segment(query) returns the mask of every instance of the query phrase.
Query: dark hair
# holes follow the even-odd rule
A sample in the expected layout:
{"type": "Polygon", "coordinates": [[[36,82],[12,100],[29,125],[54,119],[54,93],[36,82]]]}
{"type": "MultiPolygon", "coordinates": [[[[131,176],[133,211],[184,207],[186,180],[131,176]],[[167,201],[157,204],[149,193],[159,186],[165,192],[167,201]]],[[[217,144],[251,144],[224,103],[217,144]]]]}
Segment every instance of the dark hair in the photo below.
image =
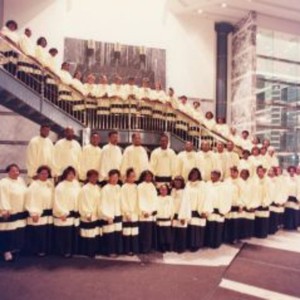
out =
{"type": "Polygon", "coordinates": [[[94,169],[91,169],[87,171],[86,176],[88,178],[89,178],[94,175],[99,176],[99,172],[98,171],[94,169]]]}
{"type": "Polygon", "coordinates": [[[181,189],[184,189],[185,187],[185,181],[183,177],[181,176],[177,176],[172,180],[171,185],[172,186],[170,187],[175,188],[175,181],[179,181],[181,184],[181,189]]]}
{"type": "Polygon", "coordinates": [[[165,133],[161,133],[160,138],[160,139],[165,137],[165,138],[169,139],[169,136],[165,133]]]}
{"type": "Polygon", "coordinates": [[[16,168],[20,171],[20,169],[18,165],[14,163],[11,164],[9,164],[6,168],[6,170],[5,168],[6,173],[10,172],[11,168],[15,167],[16,168]]]}
{"type": "Polygon", "coordinates": [[[170,188],[168,184],[164,183],[162,184],[158,187],[158,191],[159,193],[160,188],[165,187],[167,190],[167,195],[171,194],[170,193],[170,188]]]}
{"type": "Polygon", "coordinates": [[[113,130],[108,133],[108,137],[110,137],[115,134],[118,134],[118,132],[119,131],[113,130]]]}
{"type": "Polygon", "coordinates": [[[247,133],[245,134],[249,135],[249,131],[248,130],[244,130],[243,129],[242,134],[247,133]]]}
{"type": "Polygon", "coordinates": [[[221,178],[221,172],[217,170],[214,170],[210,173],[212,174],[216,174],[215,175],[219,177],[217,178],[221,178]]]}
{"type": "Polygon", "coordinates": [[[48,173],[48,178],[52,178],[51,169],[50,167],[46,165],[43,165],[39,167],[38,168],[36,172],[36,174],[40,174],[42,171],[46,170],[48,173]]]}
{"type": "Polygon", "coordinates": [[[45,37],[39,37],[37,41],[37,45],[41,45],[42,41],[44,40],[46,43],[47,45],[47,41],[45,37]]]}
{"type": "Polygon", "coordinates": [[[209,112],[206,112],[205,117],[208,117],[206,116],[211,115],[213,119],[214,115],[211,111],[207,111],[209,112]]]}
{"type": "Polygon", "coordinates": [[[251,153],[253,153],[254,149],[255,150],[259,151],[257,152],[260,153],[260,149],[258,147],[254,147],[251,149],[251,153]]]}
{"type": "Polygon", "coordinates": [[[259,165],[258,167],[257,165],[256,171],[258,171],[260,169],[265,170],[263,171],[267,170],[261,165],[259,165]]]}
{"type": "Polygon", "coordinates": [[[66,180],[67,176],[71,173],[75,174],[73,175],[76,176],[76,171],[74,167],[70,166],[69,166],[65,169],[64,170],[61,177],[61,181],[62,181],[66,180]]]}
{"type": "Polygon", "coordinates": [[[188,99],[187,96],[183,95],[178,98],[180,99],[186,99],[187,100],[188,99]]]}
{"type": "Polygon", "coordinates": [[[49,53],[53,52],[58,53],[58,52],[57,48],[50,48],[49,51],[49,53]]]}
{"type": "Polygon", "coordinates": [[[175,92],[173,91],[175,90],[171,87],[169,87],[169,91],[175,92]]]}
{"type": "Polygon", "coordinates": [[[108,172],[108,177],[110,177],[114,175],[118,175],[120,178],[120,171],[116,169],[113,169],[108,172]]]}
{"type": "Polygon", "coordinates": [[[288,166],[287,170],[289,173],[292,168],[296,173],[296,167],[294,166],[288,166]]]}
{"type": "Polygon", "coordinates": [[[251,177],[250,176],[250,173],[248,169],[242,169],[240,172],[240,176],[242,173],[246,173],[247,174],[247,178],[251,177]]]}
{"type": "Polygon", "coordinates": [[[39,127],[42,129],[43,128],[50,128],[50,125],[48,124],[43,124],[39,127]]]}
{"type": "Polygon", "coordinates": [[[154,183],[154,174],[149,170],[144,170],[141,174],[139,180],[139,182],[141,182],[145,181],[145,179],[147,175],[151,175],[152,176],[152,180],[154,183]]]}
{"type": "Polygon", "coordinates": [[[18,25],[16,21],[12,20],[8,20],[5,25],[7,26],[5,27],[9,27],[11,25],[15,26],[16,29],[18,29],[18,25]]]}
{"type": "Polygon", "coordinates": [[[135,172],[134,169],[135,168],[128,168],[126,171],[126,177],[127,179],[130,175],[130,174],[135,172]]]}
{"type": "Polygon", "coordinates": [[[130,81],[134,81],[135,79],[135,77],[131,76],[129,76],[128,79],[130,81]]]}
{"type": "Polygon", "coordinates": [[[202,176],[200,170],[198,168],[194,168],[189,172],[188,179],[190,181],[193,174],[196,173],[197,175],[197,180],[201,181],[202,180],[202,176]]]}
{"type": "Polygon", "coordinates": [[[230,169],[231,172],[237,172],[238,174],[239,171],[237,167],[238,166],[232,166],[230,169]]]}
{"type": "Polygon", "coordinates": [[[61,64],[61,68],[65,67],[66,65],[70,65],[69,62],[66,61],[61,64]]]}
{"type": "Polygon", "coordinates": [[[245,155],[243,154],[248,154],[249,157],[251,155],[251,152],[248,150],[243,150],[242,154],[245,155]]]}

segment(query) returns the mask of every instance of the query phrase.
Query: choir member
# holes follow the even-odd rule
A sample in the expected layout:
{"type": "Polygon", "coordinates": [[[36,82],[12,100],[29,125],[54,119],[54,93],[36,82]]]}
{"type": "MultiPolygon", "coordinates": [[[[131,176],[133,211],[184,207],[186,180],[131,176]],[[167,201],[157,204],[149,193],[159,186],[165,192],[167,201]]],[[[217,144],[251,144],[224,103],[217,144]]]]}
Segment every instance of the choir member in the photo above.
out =
{"type": "Polygon", "coordinates": [[[174,203],[174,216],[172,224],[173,228],[173,241],[172,243],[173,247],[173,251],[178,253],[182,253],[186,250],[187,246],[187,230],[188,222],[191,218],[191,214],[190,203],[188,203],[187,199],[184,195],[185,181],[182,176],[176,176],[173,181],[171,195],[173,199],[174,203]]]}
{"type": "Polygon", "coordinates": [[[224,149],[224,145],[223,143],[219,141],[217,144],[216,150],[218,150],[214,153],[213,160],[213,169],[219,171],[221,174],[221,180],[223,180],[224,179],[227,165],[227,154],[224,149]]]}
{"type": "MultiPolygon", "coordinates": [[[[36,43],[35,52],[35,57],[38,62],[43,66],[47,66],[48,57],[48,53],[46,49],[47,45],[47,41],[45,37],[39,37],[36,43]]],[[[30,86],[35,90],[40,93],[41,93],[42,89],[42,83],[44,79],[41,68],[37,65],[33,73],[31,74],[31,78],[32,77],[30,86]]]]}
{"type": "Polygon", "coordinates": [[[78,200],[78,207],[80,218],[80,226],[79,232],[80,238],[79,242],[80,254],[86,255],[90,257],[94,257],[98,252],[102,245],[101,240],[102,231],[99,220],[100,200],[100,189],[97,184],[99,176],[98,170],[89,169],[86,174],[87,182],[81,189],[79,193],[78,200]]]}
{"type": "Polygon", "coordinates": [[[84,84],[84,87],[86,91],[85,94],[86,94],[85,105],[87,119],[87,123],[90,128],[92,128],[96,127],[97,103],[98,105],[96,98],[97,94],[97,90],[96,79],[95,75],[91,73],[91,74],[88,75],[84,84]]]}
{"type": "Polygon", "coordinates": [[[100,180],[107,180],[108,176],[108,172],[112,169],[115,169],[120,170],[122,161],[122,153],[121,149],[118,145],[118,142],[119,136],[117,131],[110,131],[108,135],[108,144],[103,147],[102,150],[101,154],[100,173],[100,180]]]}
{"type": "Polygon", "coordinates": [[[279,166],[279,161],[277,156],[275,152],[275,148],[270,146],[268,147],[268,151],[266,155],[267,164],[269,169],[272,167],[276,167],[275,168],[279,166]]]}
{"type": "Polygon", "coordinates": [[[287,202],[285,203],[284,222],[284,229],[291,230],[296,230],[299,224],[299,201],[297,197],[298,196],[299,197],[300,196],[300,192],[298,191],[300,187],[297,176],[296,175],[296,167],[292,166],[291,166],[287,168],[289,175],[286,179],[287,192],[288,196],[287,202]]]}
{"type": "Polygon", "coordinates": [[[66,167],[71,166],[78,172],[79,170],[79,164],[81,152],[81,147],[79,143],[75,140],[74,136],[74,132],[73,128],[69,127],[67,127],[64,131],[64,135],[65,137],[57,142],[54,147],[55,166],[57,169],[56,173],[59,177],[61,175],[63,171],[66,167]]]}
{"type": "Polygon", "coordinates": [[[173,198],[169,194],[169,190],[168,185],[164,184],[159,187],[159,195],[157,198],[157,218],[156,222],[157,226],[157,238],[158,250],[162,252],[171,251],[172,249],[172,221],[174,214],[174,209],[173,198]]]}
{"type": "Polygon", "coordinates": [[[178,106],[179,102],[177,97],[176,97],[174,89],[171,86],[168,90],[168,94],[166,98],[166,102],[165,115],[164,113],[166,123],[165,128],[165,130],[172,131],[174,128],[174,126],[176,118],[176,113],[174,110],[178,108],[178,106]]]}
{"type": "Polygon", "coordinates": [[[54,147],[53,143],[49,137],[50,131],[50,127],[45,124],[40,126],[40,132],[39,136],[33,137],[30,141],[27,147],[26,154],[26,164],[28,176],[32,178],[36,175],[36,171],[40,166],[44,165],[48,166],[53,170],[55,169],[54,154],[54,147]]]}
{"type": "Polygon", "coordinates": [[[267,170],[269,170],[269,164],[267,154],[267,148],[263,147],[260,148],[260,153],[259,160],[262,166],[267,170]]]}
{"type": "Polygon", "coordinates": [[[256,199],[254,199],[252,195],[253,191],[253,186],[252,181],[250,178],[250,173],[248,169],[241,169],[240,174],[240,176],[241,180],[239,181],[240,191],[240,200],[243,206],[243,212],[242,216],[243,216],[241,223],[242,223],[240,231],[240,239],[249,238],[253,237],[254,235],[255,214],[256,204],[256,199]]]}
{"type": "Polygon", "coordinates": [[[213,113],[209,111],[210,112],[206,112],[205,117],[205,119],[203,121],[204,126],[209,130],[215,130],[216,123],[214,117],[213,113]]]}
{"type": "Polygon", "coordinates": [[[129,168],[126,172],[126,180],[125,184],[121,187],[121,207],[123,222],[122,237],[123,235],[123,253],[130,255],[137,254],[139,251],[139,234],[138,219],[139,215],[138,194],[138,189],[136,183],[136,174],[133,168],[129,168]]]}
{"type": "Polygon", "coordinates": [[[141,137],[140,133],[133,133],[132,136],[132,145],[128,146],[124,151],[121,165],[121,174],[123,178],[128,168],[133,168],[135,171],[137,177],[139,178],[140,174],[144,171],[149,169],[148,155],[145,149],[141,144],[141,137]]]}
{"type": "Polygon", "coordinates": [[[225,216],[230,210],[232,203],[231,204],[232,194],[232,190],[228,184],[220,181],[221,177],[221,173],[218,171],[212,171],[211,176],[211,182],[207,183],[207,197],[208,201],[211,201],[213,208],[213,212],[208,215],[206,229],[206,245],[211,248],[217,248],[221,245],[223,240],[225,216]]]}
{"type": "Polygon", "coordinates": [[[176,175],[184,177],[185,182],[188,178],[188,176],[190,172],[193,168],[197,168],[199,163],[198,162],[198,154],[194,151],[194,147],[192,142],[188,141],[186,142],[185,143],[185,149],[177,155],[177,160],[176,175]]]}
{"type": "Polygon", "coordinates": [[[72,90],[70,87],[73,81],[73,77],[70,73],[70,65],[68,62],[64,62],[61,64],[61,68],[58,74],[60,81],[58,88],[58,104],[62,109],[71,113],[73,101],[73,97],[72,90]]]}
{"type": "Polygon", "coordinates": [[[250,151],[251,151],[253,146],[251,141],[249,137],[249,131],[245,130],[243,130],[242,133],[242,145],[241,145],[243,149],[250,151]]]}
{"type": "Polygon", "coordinates": [[[156,148],[151,154],[150,161],[150,168],[155,176],[155,180],[158,185],[165,183],[169,184],[173,177],[176,170],[176,155],[173,149],[169,148],[169,139],[166,134],[162,134],[160,138],[160,147],[156,148]]]}
{"type": "Polygon", "coordinates": [[[157,245],[156,224],[157,204],[157,191],[155,186],[153,182],[154,176],[152,172],[147,170],[142,173],[140,177],[140,182],[141,182],[138,186],[138,194],[139,216],[139,243],[140,253],[144,254],[148,253],[152,250],[156,249],[157,245]]]}
{"type": "Polygon", "coordinates": [[[214,129],[220,134],[224,137],[228,138],[230,134],[230,131],[228,125],[227,126],[225,118],[223,118],[219,117],[218,119],[217,117],[217,124],[216,124],[214,129]]]}
{"type": "Polygon", "coordinates": [[[156,82],[155,86],[155,90],[152,91],[152,95],[151,97],[154,102],[153,109],[154,128],[154,130],[156,130],[160,131],[165,129],[165,126],[164,113],[166,110],[166,106],[167,96],[165,92],[162,88],[162,86],[160,82],[156,82]]]}
{"type": "Polygon", "coordinates": [[[269,224],[270,212],[269,207],[271,203],[269,192],[268,194],[267,180],[265,177],[266,169],[261,165],[257,167],[256,174],[257,175],[253,180],[253,190],[252,195],[256,202],[255,221],[255,237],[260,238],[266,238],[268,234],[269,230],[269,224]]]}
{"type": "Polygon", "coordinates": [[[108,174],[108,183],[102,188],[101,193],[101,198],[100,207],[101,217],[103,225],[103,250],[104,254],[111,257],[115,257],[122,253],[122,226],[121,203],[121,187],[118,183],[120,176],[120,172],[116,169],[111,169],[108,174]]]}
{"type": "Polygon", "coordinates": [[[85,99],[87,91],[86,90],[85,86],[82,81],[82,74],[80,71],[76,71],[73,76],[73,78],[70,84],[73,88],[72,95],[72,110],[75,117],[77,119],[81,122],[84,123],[85,119],[85,99]]]}
{"type": "Polygon", "coordinates": [[[99,147],[100,141],[100,136],[98,133],[94,132],[93,134],[92,132],[90,139],[90,143],[83,147],[80,157],[80,179],[83,181],[87,180],[86,179],[87,172],[90,170],[95,170],[100,171],[101,153],[101,148],[99,147]]]}
{"type": "Polygon", "coordinates": [[[226,147],[227,151],[226,152],[226,163],[225,178],[229,178],[231,173],[230,174],[230,169],[233,167],[238,167],[239,165],[240,159],[238,153],[237,154],[234,150],[235,145],[232,141],[228,141],[226,147]]]}
{"type": "Polygon", "coordinates": [[[150,82],[148,78],[144,78],[142,82],[142,86],[139,90],[139,93],[138,98],[140,102],[139,106],[140,106],[141,121],[140,128],[145,130],[149,130],[152,129],[150,123],[152,115],[152,105],[151,100],[152,92],[150,86],[150,82]]]}
{"type": "Polygon", "coordinates": [[[54,238],[55,252],[60,255],[64,256],[66,258],[70,258],[74,254],[78,253],[78,233],[79,221],[78,202],[78,198],[80,191],[80,185],[76,178],[76,170],[72,166],[68,166],[63,172],[61,178],[61,182],[56,186],[54,196],[53,214],[54,218],[54,238]]]}
{"type": "Polygon", "coordinates": [[[204,181],[209,181],[211,176],[212,175],[210,175],[213,169],[214,163],[214,154],[211,150],[211,147],[209,141],[203,141],[201,144],[201,150],[198,155],[199,163],[199,168],[201,171],[202,177],[204,181]]]}
{"type": "Polygon", "coordinates": [[[261,165],[260,149],[257,147],[253,147],[251,151],[251,157],[250,155],[249,160],[251,164],[251,169],[252,167],[251,173],[253,176],[256,175],[257,171],[257,167],[261,165]]]}
{"type": "Polygon", "coordinates": [[[269,139],[265,138],[263,141],[262,146],[266,148],[268,150],[270,146],[270,144],[271,144],[269,139]]]}
{"type": "Polygon", "coordinates": [[[44,165],[45,166],[39,166],[36,173],[37,175],[37,180],[33,181],[27,190],[25,206],[28,212],[27,225],[27,240],[26,242],[29,253],[35,254],[41,257],[52,252],[53,225],[53,211],[54,188],[53,183],[49,180],[51,177],[51,171],[49,167],[44,165]]]}
{"type": "Polygon", "coordinates": [[[253,168],[251,160],[249,158],[251,154],[249,150],[243,150],[242,154],[242,158],[239,161],[238,168],[240,171],[243,170],[248,170],[249,172],[250,178],[253,174],[253,168]]]}
{"type": "Polygon", "coordinates": [[[198,122],[203,123],[204,118],[204,114],[201,108],[201,102],[199,101],[194,101],[193,104],[194,111],[193,112],[193,118],[198,121],[198,122]]]}
{"type": "Polygon", "coordinates": [[[240,147],[242,147],[242,139],[237,133],[237,132],[236,128],[232,127],[230,129],[229,140],[233,142],[235,144],[240,147]]]}
{"type": "Polygon", "coordinates": [[[202,180],[201,174],[199,169],[195,168],[190,171],[184,193],[185,201],[188,203],[190,211],[190,219],[188,225],[188,240],[187,244],[190,251],[196,251],[204,246],[204,242],[206,226],[206,220],[209,214],[213,212],[212,204],[211,200],[207,197],[206,184],[202,180]]]}
{"type": "Polygon", "coordinates": [[[17,22],[13,20],[8,20],[5,25],[1,30],[0,34],[16,45],[18,44],[19,39],[19,35],[17,34],[18,26],[17,22]]]}
{"type": "Polygon", "coordinates": [[[230,169],[230,176],[225,182],[229,184],[232,190],[231,195],[232,196],[231,201],[231,207],[230,211],[226,216],[225,220],[224,237],[225,242],[229,243],[233,243],[237,242],[242,235],[241,231],[243,222],[243,203],[241,200],[241,194],[240,187],[241,187],[240,183],[241,179],[239,176],[239,169],[235,166],[230,169]]]}
{"type": "Polygon", "coordinates": [[[25,209],[25,204],[26,186],[22,178],[19,177],[20,173],[19,167],[15,164],[11,164],[6,169],[8,176],[0,180],[0,252],[3,253],[5,261],[12,261],[23,249],[25,241],[25,230],[27,213],[25,209]]]}

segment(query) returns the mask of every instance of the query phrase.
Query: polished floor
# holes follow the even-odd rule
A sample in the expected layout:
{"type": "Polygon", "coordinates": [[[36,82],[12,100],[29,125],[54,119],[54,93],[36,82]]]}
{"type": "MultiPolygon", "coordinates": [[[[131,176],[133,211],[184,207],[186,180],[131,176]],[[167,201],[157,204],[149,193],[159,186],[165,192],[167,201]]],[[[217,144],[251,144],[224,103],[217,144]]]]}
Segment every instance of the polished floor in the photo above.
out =
{"type": "Polygon", "coordinates": [[[114,299],[129,300],[138,299],[191,300],[208,299],[217,300],[256,299],[289,300],[300,299],[300,232],[285,232],[281,231],[265,240],[253,239],[235,246],[224,245],[217,250],[206,249],[193,253],[186,253],[179,255],[172,253],[130,257],[123,256],[116,259],[110,259],[98,256],[96,260],[80,257],[67,260],[55,257],[39,258],[25,257],[13,264],[0,263],[0,300],[25,299],[48,299],[114,299]]]}

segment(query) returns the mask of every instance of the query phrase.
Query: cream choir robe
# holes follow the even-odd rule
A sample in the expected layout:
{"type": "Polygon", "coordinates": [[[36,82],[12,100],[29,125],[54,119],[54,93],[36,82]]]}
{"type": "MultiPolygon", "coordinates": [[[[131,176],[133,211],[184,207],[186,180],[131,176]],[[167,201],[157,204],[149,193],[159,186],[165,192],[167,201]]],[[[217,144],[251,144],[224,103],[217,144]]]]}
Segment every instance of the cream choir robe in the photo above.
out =
{"type": "Polygon", "coordinates": [[[26,195],[26,199],[25,206],[27,211],[29,215],[27,219],[27,250],[31,253],[35,254],[40,253],[50,253],[52,249],[52,238],[53,212],[54,188],[53,184],[50,180],[44,181],[37,180],[32,182],[27,191],[26,195]],[[38,216],[38,221],[34,223],[32,217],[34,217],[38,216]]]}
{"type": "Polygon", "coordinates": [[[240,160],[239,156],[236,152],[232,151],[226,151],[226,163],[225,178],[226,178],[230,177],[230,168],[235,167],[239,168],[240,160]]]}
{"type": "Polygon", "coordinates": [[[115,169],[120,170],[122,161],[122,152],[120,147],[109,143],[102,148],[101,156],[100,171],[100,176],[101,180],[107,180],[108,176],[108,172],[113,169],[115,169]]]}
{"type": "Polygon", "coordinates": [[[125,150],[123,154],[121,166],[121,173],[124,178],[126,174],[126,170],[129,168],[134,168],[137,178],[139,178],[140,174],[144,171],[149,169],[149,165],[147,152],[143,146],[139,146],[129,145],[125,150]]]}
{"type": "Polygon", "coordinates": [[[299,225],[299,212],[300,206],[299,208],[300,190],[300,182],[299,177],[295,175],[295,176],[291,177],[289,175],[285,177],[285,183],[287,191],[288,198],[286,204],[285,202],[284,224],[284,228],[290,230],[296,230],[299,225]]]}
{"type": "Polygon", "coordinates": [[[194,168],[199,168],[198,154],[194,151],[189,152],[185,151],[181,151],[177,156],[177,163],[175,176],[179,175],[183,177],[185,181],[187,181],[190,171],[194,168]]]}
{"type": "Polygon", "coordinates": [[[55,169],[54,150],[54,146],[52,141],[48,138],[44,138],[40,136],[35,136],[37,137],[32,138],[29,143],[26,152],[26,165],[29,178],[30,177],[35,177],[37,170],[40,166],[45,165],[52,169],[52,175],[57,175],[55,174],[56,168],[55,169]]]}
{"type": "Polygon", "coordinates": [[[254,156],[252,155],[248,158],[251,164],[251,172],[253,176],[256,175],[256,171],[258,166],[262,165],[261,157],[259,156],[254,156]]]}
{"type": "Polygon", "coordinates": [[[215,130],[216,124],[215,119],[211,118],[213,119],[209,119],[205,118],[203,121],[203,123],[207,128],[209,130],[215,130]]]}
{"type": "Polygon", "coordinates": [[[49,55],[46,49],[39,45],[38,44],[35,48],[35,57],[39,63],[43,66],[46,66],[47,64],[49,55]]]}
{"type": "Polygon", "coordinates": [[[110,85],[108,92],[108,96],[111,97],[117,97],[122,99],[123,100],[127,99],[126,98],[126,88],[125,90],[124,85],[118,84],[114,84],[114,83],[110,85]]]}
{"type": "Polygon", "coordinates": [[[33,57],[35,56],[35,46],[31,39],[28,36],[24,34],[20,36],[19,42],[19,46],[22,51],[27,55],[33,57]]]}
{"type": "Polygon", "coordinates": [[[81,153],[80,158],[80,179],[82,180],[86,180],[86,175],[89,170],[95,170],[99,172],[100,172],[101,154],[101,148],[97,146],[93,146],[92,144],[87,144],[89,145],[84,146],[81,153]]]}
{"type": "Polygon", "coordinates": [[[217,171],[221,172],[221,178],[224,179],[227,167],[227,161],[228,159],[225,151],[221,152],[215,152],[213,156],[213,170],[217,170],[217,171]]]}
{"type": "Polygon", "coordinates": [[[223,136],[228,138],[230,134],[230,130],[228,125],[226,124],[216,124],[214,129],[216,129],[214,130],[223,136]]]}
{"type": "Polygon", "coordinates": [[[63,172],[68,166],[71,166],[75,168],[76,172],[79,172],[81,151],[81,147],[79,143],[75,140],[68,140],[64,138],[60,140],[56,143],[54,147],[55,149],[54,153],[55,157],[55,164],[56,170],[57,168],[56,174],[60,176],[63,172]]]}
{"type": "Polygon", "coordinates": [[[253,147],[252,141],[248,138],[249,139],[245,139],[241,138],[241,147],[245,150],[247,150],[251,152],[251,151],[253,147]]]}
{"type": "Polygon", "coordinates": [[[201,172],[202,178],[205,181],[209,181],[211,177],[211,172],[213,171],[215,163],[214,161],[215,157],[213,152],[211,151],[205,152],[201,151],[198,153],[199,163],[199,168],[201,172]]]}
{"type": "Polygon", "coordinates": [[[269,170],[269,163],[267,155],[260,155],[259,158],[260,161],[262,166],[267,170],[269,170]]]}
{"type": "Polygon", "coordinates": [[[57,56],[53,56],[49,54],[48,57],[46,64],[46,67],[55,74],[57,75],[59,72],[59,63],[58,58],[57,56]]]}
{"type": "Polygon", "coordinates": [[[19,178],[15,180],[7,177],[0,180],[0,247],[0,251],[3,252],[15,250],[20,250],[24,247],[25,237],[26,217],[27,215],[25,211],[25,204],[26,186],[22,178],[19,178]],[[5,213],[11,214],[8,220],[2,219],[1,216],[5,213]]]}
{"type": "Polygon", "coordinates": [[[253,178],[253,192],[252,194],[255,199],[256,203],[255,222],[255,236],[259,238],[266,238],[269,232],[269,220],[270,214],[269,207],[271,203],[270,194],[269,196],[268,189],[268,178],[259,179],[257,176],[253,178]]]}
{"type": "Polygon", "coordinates": [[[176,167],[176,155],[173,149],[169,148],[165,149],[165,150],[159,147],[154,150],[151,154],[150,161],[150,168],[156,178],[156,179],[158,183],[163,182],[167,182],[171,181],[171,178],[175,175],[176,167]]]}
{"type": "Polygon", "coordinates": [[[271,156],[268,154],[266,154],[266,158],[267,168],[269,169],[273,167],[278,167],[279,165],[279,161],[277,156],[275,155],[277,154],[273,154],[273,156],[271,156]]]}
{"type": "Polygon", "coordinates": [[[138,185],[138,194],[139,216],[139,225],[140,245],[140,249],[141,253],[147,253],[156,248],[157,244],[156,243],[156,229],[155,225],[158,206],[157,199],[158,201],[157,195],[157,191],[153,183],[142,182],[142,183],[138,185]],[[146,213],[149,216],[145,216],[146,213]]]}
{"type": "MultiPolygon", "coordinates": [[[[77,90],[84,96],[87,96],[87,91],[84,84],[78,79],[77,78],[73,78],[71,82],[70,81],[70,85],[74,87],[77,90]]],[[[73,99],[76,100],[81,100],[79,99],[73,99]]]]}
{"type": "Polygon", "coordinates": [[[18,44],[19,38],[20,38],[17,32],[16,31],[12,31],[8,28],[5,25],[1,30],[1,34],[8,38],[9,39],[16,44],[18,44]]]}
{"type": "Polygon", "coordinates": [[[245,170],[244,169],[249,171],[249,174],[251,178],[255,173],[256,175],[256,170],[253,174],[253,165],[250,159],[248,158],[247,160],[243,159],[240,159],[238,166],[239,171],[245,170]]]}
{"type": "Polygon", "coordinates": [[[213,183],[208,181],[207,186],[207,199],[212,202],[213,209],[213,213],[208,216],[207,223],[206,245],[212,248],[218,248],[221,244],[223,240],[224,223],[225,219],[225,215],[229,213],[231,209],[232,203],[232,189],[229,183],[223,182],[217,182],[213,183]]]}

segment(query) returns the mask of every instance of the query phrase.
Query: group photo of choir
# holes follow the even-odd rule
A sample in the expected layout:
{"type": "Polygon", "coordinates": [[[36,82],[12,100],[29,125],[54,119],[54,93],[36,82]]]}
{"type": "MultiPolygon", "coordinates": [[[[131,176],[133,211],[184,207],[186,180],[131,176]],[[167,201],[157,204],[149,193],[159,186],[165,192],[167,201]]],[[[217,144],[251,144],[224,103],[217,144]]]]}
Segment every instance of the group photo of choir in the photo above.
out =
{"type": "Polygon", "coordinates": [[[172,251],[179,253],[187,251],[197,251],[205,247],[218,248],[223,243],[233,244],[252,237],[265,238],[276,233],[279,229],[296,230],[300,225],[299,201],[300,197],[300,168],[291,166],[286,170],[281,169],[273,149],[267,140],[258,145],[254,143],[251,153],[247,150],[243,150],[242,157],[234,150],[234,144],[231,140],[226,144],[219,141],[214,149],[209,141],[203,140],[199,152],[189,140],[178,154],[171,148],[168,134],[162,133],[160,139],[159,146],[148,155],[139,132],[132,133],[132,143],[123,150],[119,147],[119,135],[117,131],[109,131],[107,144],[100,148],[101,136],[96,132],[92,132],[89,143],[82,147],[76,139],[72,128],[65,128],[64,137],[53,144],[49,137],[50,129],[49,125],[42,125],[38,136],[33,137],[27,146],[26,161],[28,176],[26,183],[21,176],[19,167],[13,163],[6,167],[7,176],[0,181],[0,249],[5,261],[13,261],[21,254],[42,256],[53,254],[68,258],[74,255],[84,255],[90,257],[105,255],[113,257],[120,255],[146,254],[156,251],[163,252],[172,251]]]}

